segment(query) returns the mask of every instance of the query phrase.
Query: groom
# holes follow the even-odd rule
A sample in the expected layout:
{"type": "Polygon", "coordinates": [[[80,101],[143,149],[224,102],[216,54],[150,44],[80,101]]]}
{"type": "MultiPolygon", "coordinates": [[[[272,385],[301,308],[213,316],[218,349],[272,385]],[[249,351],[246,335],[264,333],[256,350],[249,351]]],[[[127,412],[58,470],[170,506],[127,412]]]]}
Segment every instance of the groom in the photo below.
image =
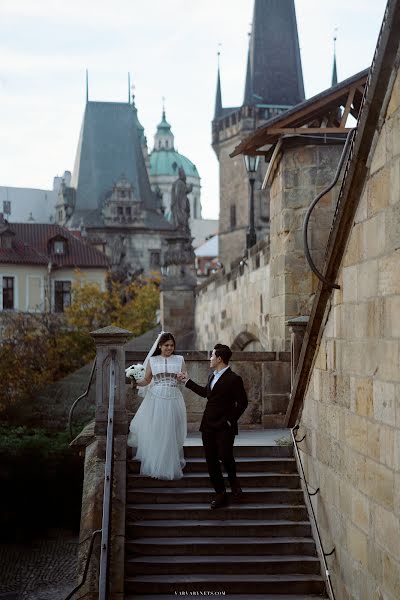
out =
{"type": "Polygon", "coordinates": [[[237,421],[248,405],[247,395],[244,389],[242,378],[230,369],[229,361],[233,353],[228,346],[221,344],[215,344],[210,360],[210,367],[215,370],[210,376],[206,386],[201,386],[190,379],[185,379],[185,386],[197,394],[207,398],[207,403],[202,419],[200,427],[209,475],[216,494],[211,504],[212,510],[229,504],[220,463],[220,459],[226,470],[234,499],[238,499],[242,492],[236,474],[236,466],[233,453],[234,438],[238,433],[237,421]]]}

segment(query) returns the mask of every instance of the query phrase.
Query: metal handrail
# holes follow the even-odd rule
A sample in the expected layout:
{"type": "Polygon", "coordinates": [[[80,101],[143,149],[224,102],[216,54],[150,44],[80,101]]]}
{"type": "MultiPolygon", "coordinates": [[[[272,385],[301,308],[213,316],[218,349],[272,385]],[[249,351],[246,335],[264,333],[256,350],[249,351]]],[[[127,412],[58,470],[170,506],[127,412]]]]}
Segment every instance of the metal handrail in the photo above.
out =
{"type": "Polygon", "coordinates": [[[106,451],[104,473],[103,511],[102,520],[102,532],[100,562],[99,587],[99,600],[106,600],[108,593],[108,579],[109,553],[110,528],[111,516],[111,501],[112,483],[113,461],[114,435],[114,421],[115,387],[116,383],[115,372],[115,362],[116,350],[112,349],[111,354],[109,389],[108,418],[107,423],[106,451]]]}
{"type": "Polygon", "coordinates": [[[311,214],[314,208],[321,198],[333,188],[338,181],[348,149],[355,134],[356,128],[352,128],[348,133],[333,181],[321,192],[317,196],[313,201],[307,211],[304,219],[303,228],[303,236],[305,255],[311,269],[322,282],[331,288],[340,289],[339,285],[326,279],[322,273],[317,268],[311,256],[308,244],[308,225],[311,214]]]}
{"type": "Polygon", "coordinates": [[[91,371],[87,388],[85,392],[76,399],[72,405],[70,410],[69,413],[68,422],[68,426],[70,437],[71,441],[73,437],[72,428],[72,418],[74,410],[77,405],[82,399],[88,395],[91,386],[96,365],[96,359],[94,359],[91,371]]]}
{"type": "Polygon", "coordinates": [[[329,596],[331,600],[335,600],[335,597],[331,582],[329,569],[326,561],[326,557],[329,556],[335,552],[335,547],[330,553],[325,553],[322,543],[317,521],[309,492],[302,462],[299,452],[295,435],[296,430],[300,427],[297,425],[290,430],[293,441],[293,445],[298,463],[299,463],[303,480],[305,484],[306,497],[307,497],[310,510],[314,524],[317,536],[317,544],[319,548],[319,554],[323,562],[325,573],[324,573],[329,596]]]}
{"type": "Polygon", "coordinates": [[[84,584],[86,580],[89,568],[90,559],[92,555],[94,544],[95,539],[101,532],[101,530],[95,530],[92,534],[87,557],[86,556],[85,566],[83,574],[81,581],[68,595],[64,600],[70,600],[73,596],[84,584]]]}

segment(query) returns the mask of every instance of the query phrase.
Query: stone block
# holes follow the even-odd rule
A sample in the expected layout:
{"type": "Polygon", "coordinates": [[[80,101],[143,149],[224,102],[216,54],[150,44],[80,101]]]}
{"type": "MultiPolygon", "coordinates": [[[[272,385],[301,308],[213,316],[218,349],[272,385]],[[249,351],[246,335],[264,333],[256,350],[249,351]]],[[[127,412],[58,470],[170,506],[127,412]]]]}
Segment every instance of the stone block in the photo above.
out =
{"type": "Polygon", "coordinates": [[[373,459],[379,462],[381,452],[380,437],[380,433],[381,427],[379,424],[372,422],[367,422],[367,455],[373,459]]]}
{"type": "Polygon", "coordinates": [[[396,459],[395,450],[395,430],[394,428],[382,425],[380,428],[380,462],[392,469],[395,469],[396,459]]]}
{"type": "Polygon", "coordinates": [[[357,300],[362,301],[378,295],[378,260],[370,260],[362,263],[357,266],[357,285],[358,291],[357,300]]]}
{"type": "Polygon", "coordinates": [[[360,262],[363,256],[363,233],[364,225],[360,224],[355,224],[351,232],[350,237],[346,251],[344,256],[343,263],[344,267],[354,265],[360,262]]]}
{"type": "MultiPolygon", "coordinates": [[[[387,111],[387,118],[391,117],[399,110],[400,106],[400,72],[398,72],[395,80],[390,99],[387,111]]],[[[400,598],[400,593],[399,596],[400,598]]]]}
{"type": "Polygon", "coordinates": [[[366,460],[365,477],[365,492],[368,496],[389,509],[393,510],[394,504],[394,474],[392,470],[367,458],[366,460]]]}
{"type": "Polygon", "coordinates": [[[400,344],[399,340],[389,340],[379,340],[377,346],[376,363],[378,367],[378,375],[383,380],[394,381],[398,381],[399,376],[400,344]]]}
{"type": "Polygon", "coordinates": [[[352,520],[358,528],[368,534],[370,529],[370,504],[368,498],[362,494],[356,489],[352,488],[351,501],[352,501],[351,516],[352,520]]]}
{"type": "Polygon", "coordinates": [[[395,205],[399,203],[400,195],[400,158],[396,158],[396,159],[392,161],[390,169],[390,204],[395,205]]]}
{"type": "Polygon", "coordinates": [[[363,454],[367,454],[367,423],[365,418],[354,415],[352,413],[348,413],[345,419],[345,433],[346,441],[349,446],[353,448],[357,451],[363,454]]]}
{"type": "Polygon", "coordinates": [[[343,300],[345,303],[352,302],[356,302],[358,299],[358,269],[356,265],[343,268],[343,300]]]}
{"type": "Polygon", "coordinates": [[[387,254],[392,252],[399,248],[400,230],[400,191],[399,193],[399,202],[388,208],[385,212],[385,245],[384,247],[387,254]]]}
{"type": "Polygon", "coordinates": [[[383,210],[389,205],[390,191],[390,168],[386,166],[377,172],[369,179],[367,195],[368,216],[370,217],[383,210]]]}
{"type": "Polygon", "coordinates": [[[385,124],[381,129],[373,154],[370,170],[371,175],[383,167],[387,161],[386,138],[386,129],[385,124]]]}
{"type": "Polygon", "coordinates": [[[368,547],[367,541],[368,539],[366,534],[353,525],[349,524],[347,531],[347,546],[349,554],[365,568],[368,563],[368,547]]]}
{"type": "Polygon", "coordinates": [[[395,421],[395,405],[396,401],[395,394],[395,387],[394,383],[386,382],[387,381],[374,380],[373,385],[373,394],[374,416],[376,421],[392,425],[395,421]]]}
{"type": "Polygon", "coordinates": [[[373,414],[373,383],[371,378],[358,378],[352,377],[350,383],[351,407],[352,411],[361,416],[371,417],[373,414]]]}
{"type": "Polygon", "coordinates": [[[390,511],[378,505],[374,505],[372,512],[373,533],[378,544],[394,557],[400,557],[400,519],[390,511]]]}
{"type": "Polygon", "coordinates": [[[378,264],[379,270],[379,293],[382,295],[400,294],[400,249],[380,259],[378,264]]]}
{"type": "Polygon", "coordinates": [[[377,214],[375,214],[362,224],[361,242],[362,252],[360,255],[360,259],[371,259],[380,256],[385,253],[385,249],[387,244],[386,239],[386,222],[387,220],[386,211],[382,211],[377,214]]]}
{"type": "Polygon", "coordinates": [[[393,594],[393,598],[400,598],[400,564],[399,557],[391,557],[388,553],[384,553],[383,558],[383,589],[388,593],[393,594]]]}

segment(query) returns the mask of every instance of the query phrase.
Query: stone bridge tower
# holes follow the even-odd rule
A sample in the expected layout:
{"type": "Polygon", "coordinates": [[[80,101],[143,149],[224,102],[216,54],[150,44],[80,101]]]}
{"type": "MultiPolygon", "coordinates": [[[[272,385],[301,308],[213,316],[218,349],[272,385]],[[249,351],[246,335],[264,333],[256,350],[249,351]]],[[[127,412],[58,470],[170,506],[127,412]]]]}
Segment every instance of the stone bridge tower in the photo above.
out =
{"type": "MultiPolygon", "coordinates": [[[[220,73],[218,68],[217,86],[214,118],[212,122],[212,146],[219,160],[220,186],[220,231],[219,235],[220,251],[220,258],[226,270],[230,270],[230,262],[244,253],[248,221],[248,180],[242,155],[231,159],[229,155],[239,142],[267,120],[304,100],[304,90],[294,0],[255,0],[251,36],[250,34],[243,104],[239,107],[222,107],[220,73]]],[[[259,168],[255,185],[255,222],[258,240],[265,239],[269,231],[269,196],[268,191],[261,192],[261,186],[267,166],[264,162],[259,168]]]]}

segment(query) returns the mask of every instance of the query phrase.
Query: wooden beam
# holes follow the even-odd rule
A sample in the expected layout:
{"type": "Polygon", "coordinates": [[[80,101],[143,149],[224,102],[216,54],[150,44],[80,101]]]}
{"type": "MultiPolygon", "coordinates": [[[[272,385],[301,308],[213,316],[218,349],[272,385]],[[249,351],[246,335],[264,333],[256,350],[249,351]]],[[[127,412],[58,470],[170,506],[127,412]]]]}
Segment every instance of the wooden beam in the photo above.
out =
{"type": "Polygon", "coordinates": [[[341,126],[337,127],[309,127],[287,128],[272,128],[268,130],[268,135],[273,135],[294,134],[292,135],[328,134],[345,133],[349,132],[351,128],[347,128],[341,126]]]}
{"type": "Polygon", "coordinates": [[[341,125],[341,127],[345,127],[347,120],[353,101],[356,90],[355,86],[350,89],[345,108],[344,112],[342,116],[341,125]]]}

